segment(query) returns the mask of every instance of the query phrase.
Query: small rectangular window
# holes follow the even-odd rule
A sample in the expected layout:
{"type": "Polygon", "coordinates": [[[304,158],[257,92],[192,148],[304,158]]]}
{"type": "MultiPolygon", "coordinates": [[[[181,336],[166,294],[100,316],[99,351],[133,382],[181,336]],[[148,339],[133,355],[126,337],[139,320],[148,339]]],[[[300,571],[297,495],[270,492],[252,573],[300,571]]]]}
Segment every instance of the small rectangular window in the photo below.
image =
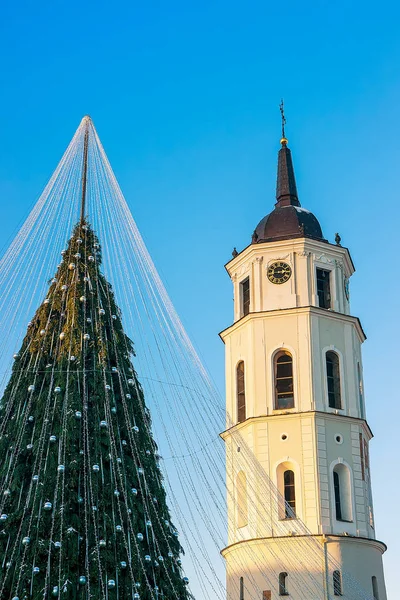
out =
{"type": "Polygon", "coordinates": [[[246,278],[246,279],[242,281],[240,285],[241,291],[241,316],[245,316],[249,314],[250,310],[250,282],[249,278],[246,278]]]}
{"type": "Polygon", "coordinates": [[[330,271],[317,268],[316,272],[317,282],[317,292],[319,303],[319,307],[327,309],[331,308],[331,301],[330,278],[330,271]]]}

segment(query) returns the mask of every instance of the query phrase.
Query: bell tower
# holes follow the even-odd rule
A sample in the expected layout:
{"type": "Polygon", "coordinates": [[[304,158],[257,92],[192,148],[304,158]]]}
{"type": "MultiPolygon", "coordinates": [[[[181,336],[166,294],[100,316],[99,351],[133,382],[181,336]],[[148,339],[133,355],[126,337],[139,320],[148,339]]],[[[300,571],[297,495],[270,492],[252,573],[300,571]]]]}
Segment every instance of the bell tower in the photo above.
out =
{"type": "Polygon", "coordinates": [[[368,445],[373,436],[366,419],[361,348],[365,335],[359,320],[350,310],[349,281],[355,269],[348,249],[342,246],[338,234],[334,244],[325,239],[317,218],[299,203],[291,153],[283,130],[279,153],[275,208],[256,226],[250,244],[226,265],[234,290],[234,323],[221,333],[226,355],[226,404],[229,417],[226,430],[222,435],[226,445],[228,493],[228,546],[222,551],[227,563],[228,598],[271,600],[287,595],[294,600],[305,598],[370,598],[386,600],[382,558],[386,546],[376,539],[373,509],[368,445]],[[246,457],[240,439],[248,449],[246,457]]]}

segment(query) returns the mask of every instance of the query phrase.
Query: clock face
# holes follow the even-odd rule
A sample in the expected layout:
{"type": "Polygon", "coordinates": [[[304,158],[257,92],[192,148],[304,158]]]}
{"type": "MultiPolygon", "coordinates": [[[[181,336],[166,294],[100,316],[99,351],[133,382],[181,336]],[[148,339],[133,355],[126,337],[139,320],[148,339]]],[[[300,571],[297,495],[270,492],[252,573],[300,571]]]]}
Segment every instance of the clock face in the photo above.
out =
{"type": "Polygon", "coordinates": [[[268,266],[267,272],[267,276],[270,282],[277,284],[282,284],[288,281],[292,274],[292,270],[290,266],[286,263],[281,261],[276,262],[272,263],[268,266]]]}

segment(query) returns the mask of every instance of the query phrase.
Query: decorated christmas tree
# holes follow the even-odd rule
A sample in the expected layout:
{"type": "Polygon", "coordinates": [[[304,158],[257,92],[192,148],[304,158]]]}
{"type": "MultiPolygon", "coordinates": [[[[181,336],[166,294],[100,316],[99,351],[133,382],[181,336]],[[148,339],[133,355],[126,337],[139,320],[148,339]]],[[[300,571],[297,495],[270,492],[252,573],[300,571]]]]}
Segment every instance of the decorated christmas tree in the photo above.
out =
{"type": "Polygon", "coordinates": [[[135,346],[125,333],[112,289],[101,270],[102,256],[100,244],[84,213],[86,167],[84,162],[81,218],[74,230],[46,297],[34,315],[14,362],[12,374],[1,400],[0,425],[0,600],[60,597],[68,599],[186,599],[190,597],[181,567],[181,547],[167,505],[156,444],[152,436],[150,416],[133,362],[135,346]]]}

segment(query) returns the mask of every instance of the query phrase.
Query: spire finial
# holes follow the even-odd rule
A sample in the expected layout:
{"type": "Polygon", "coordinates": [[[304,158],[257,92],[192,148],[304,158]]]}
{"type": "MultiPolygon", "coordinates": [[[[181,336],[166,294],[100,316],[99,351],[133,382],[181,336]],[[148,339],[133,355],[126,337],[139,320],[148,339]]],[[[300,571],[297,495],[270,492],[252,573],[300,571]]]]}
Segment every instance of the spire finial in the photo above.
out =
{"type": "Polygon", "coordinates": [[[83,118],[82,123],[85,129],[84,138],[83,152],[82,173],[82,182],[81,205],[80,219],[81,225],[85,218],[86,190],[87,184],[88,151],[89,135],[89,128],[91,121],[90,117],[87,115],[83,118]]]}
{"type": "Polygon", "coordinates": [[[288,141],[286,137],[285,132],[286,119],[284,111],[284,101],[282,97],[280,105],[281,119],[282,133],[281,144],[283,145],[287,145],[288,141]]]}

